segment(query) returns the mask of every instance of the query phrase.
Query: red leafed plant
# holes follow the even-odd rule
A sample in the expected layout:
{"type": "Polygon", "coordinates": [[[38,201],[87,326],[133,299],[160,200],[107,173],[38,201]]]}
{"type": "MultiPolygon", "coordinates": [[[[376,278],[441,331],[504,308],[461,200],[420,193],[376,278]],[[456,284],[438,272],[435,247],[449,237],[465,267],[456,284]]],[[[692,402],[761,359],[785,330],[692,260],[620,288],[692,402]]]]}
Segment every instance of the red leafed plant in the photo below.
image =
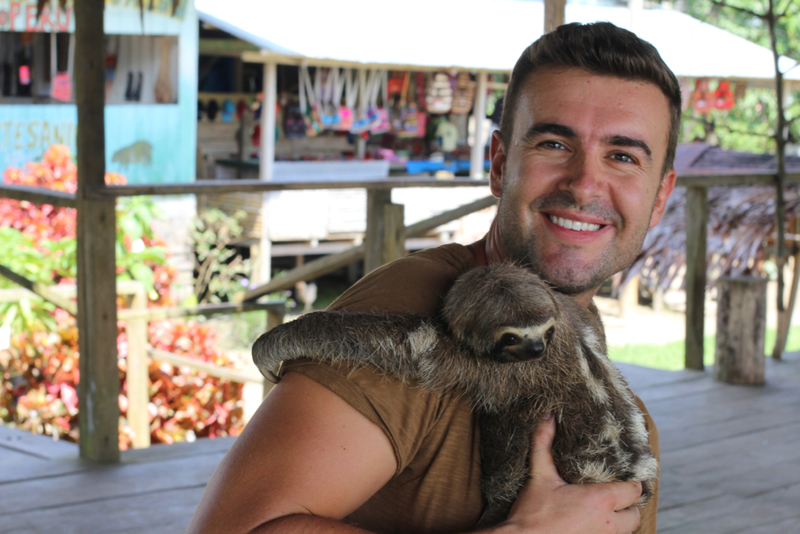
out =
{"type": "MultiPolygon", "coordinates": [[[[79,411],[77,393],[79,378],[78,335],[75,318],[50,304],[25,299],[18,303],[0,303],[0,325],[8,325],[13,331],[9,348],[0,351],[0,373],[4,378],[0,392],[0,418],[4,424],[77,442],[79,411]]],[[[237,435],[242,429],[241,385],[152,360],[149,367],[150,387],[151,442],[170,443],[205,436],[237,435]]],[[[72,283],[75,278],[74,242],[76,229],[75,210],[0,198],[0,262],[41,283],[72,283]]],[[[117,278],[142,280],[148,290],[150,306],[175,305],[170,288],[176,274],[175,269],[167,264],[163,240],[150,227],[154,206],[146,199],[137,198],[119,202],[117,212],[117,278]]],[[[154,347],[221,365],[234,366],[232,362],[216,349],[215,331],[195,321],[153,321],[150,326],[150,342],[154,347]]],[[[47,149],[41,162],[27,164],[24,169],[10,168],[4,172],[4,182],[74,192],[77,187],[77,170],[66,147],[57,145],[47,149]]],[[[132,444],[133,434],[125,418],[128,403],[125,377],[127,350],[125,324],[120,321],[118,339],[121,393],[120,447],[125,450],[132,444]]],[[[125,178],[120,174],[106,173],[106,183],[125,184],[125,178]]],[[[14,287],[10,283],[0,280],[0,287],[14,287]]]]}

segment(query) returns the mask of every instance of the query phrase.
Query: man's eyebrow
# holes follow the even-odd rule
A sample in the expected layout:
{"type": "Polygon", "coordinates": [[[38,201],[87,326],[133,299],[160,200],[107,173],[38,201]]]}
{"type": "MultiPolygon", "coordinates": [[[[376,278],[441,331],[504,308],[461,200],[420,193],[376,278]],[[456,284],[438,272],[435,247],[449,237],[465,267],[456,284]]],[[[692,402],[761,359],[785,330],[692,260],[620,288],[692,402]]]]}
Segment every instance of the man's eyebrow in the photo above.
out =
{"type": "Polygon", "coordinates": [[[536,123],[530,127],[523,138],[524,141],[529,141],[543,134],[551,134],[570,139],[578,138],[576,132],[571,128],[567,126],[555,123],[536,123]]]}
{"type": "Polygon", "coordinates": [[[644,151],[648,158],[652,158],[652,152],[648,145],[642,140],[625,136],[620,136],[619,135],[610,137],[605,141],[612,146],[629,147],[635,147],[644,151]]]}

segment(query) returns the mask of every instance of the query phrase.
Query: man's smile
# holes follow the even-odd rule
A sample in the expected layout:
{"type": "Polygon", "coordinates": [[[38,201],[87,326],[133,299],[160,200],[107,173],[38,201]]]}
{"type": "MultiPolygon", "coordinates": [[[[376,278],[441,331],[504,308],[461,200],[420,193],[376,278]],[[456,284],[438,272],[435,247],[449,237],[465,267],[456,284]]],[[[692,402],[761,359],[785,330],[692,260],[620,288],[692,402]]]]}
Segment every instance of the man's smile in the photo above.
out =
{"type": "Polygon", "coordinates": [[[588,231],[593,232],[600,229],[601,225],[567,219],[553,215],[548,215],[550,221],[564,228],[576,231],[588,231]]]}
{"type": "Polygon", "coordinates": [[[583,215],[575,215],[563,213],[558,210],[544,212],[539,212],[546,226],[552,235],[559,241],[563,243],[576,244],[587,244],[595,241],[614,231],[614,225],[608,223],[604,224],[597,219],[583,215]]]}

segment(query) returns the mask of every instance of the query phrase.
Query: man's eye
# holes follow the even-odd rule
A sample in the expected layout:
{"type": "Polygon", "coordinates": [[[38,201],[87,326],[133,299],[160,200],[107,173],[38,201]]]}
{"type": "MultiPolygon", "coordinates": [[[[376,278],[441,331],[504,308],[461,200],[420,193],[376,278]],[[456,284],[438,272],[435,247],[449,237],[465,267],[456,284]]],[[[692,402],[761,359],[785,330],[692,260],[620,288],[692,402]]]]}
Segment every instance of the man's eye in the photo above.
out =
{"type": "Polygon", "coordinates": [[[561,150],[566,148],[563,144],[557,141],[545,141],[540,144],[540,145],[546,148],[551,149],[561,150]]]}
{"type": "Polygon", "coordinates": [[[636,159],[629,155],[624,153],[617,153],[612,156],[612,157],[618,161],[625,163],[637,163],[636,159]]]}

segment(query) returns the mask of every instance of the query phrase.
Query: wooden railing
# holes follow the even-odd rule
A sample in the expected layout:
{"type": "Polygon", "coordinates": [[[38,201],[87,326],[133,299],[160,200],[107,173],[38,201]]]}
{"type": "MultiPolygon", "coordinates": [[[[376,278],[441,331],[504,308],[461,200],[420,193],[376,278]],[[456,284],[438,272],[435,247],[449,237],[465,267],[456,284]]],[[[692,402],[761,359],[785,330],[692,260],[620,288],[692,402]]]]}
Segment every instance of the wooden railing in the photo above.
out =
{"type": "MultiPolygon", "coordinates": [[[[686,221],[686,264],[685,287],[686,294],[685,339],[685,369],[704,370],[704,350],[703,346],[705,317],[705,295],[707,263],[708,188],[718,186],[761,185],[772,185],[777,183],[777,176],[769,173],[760,174],[754,173],[733,173],[724,175],[700,174],[679,176],[676,185],[687,188],[685,213],[686,221]]],[[[800,183],[800,173],[793,173],[786,176],[786,183],[800,183]]]]}
{"type": "MultiPolygon", "coordinates": [[[[0,184],[0,197],[76,208],[99,227],[113,230],[114,199],[120,196],[189,194],[214,194],[228,192],[259,192],[280,190],[362,188],[367,189],[367,228],[363,243],[348,250],[310,262],[260,286],[238,295],[234,304],[187,308],[147,308],[145,295],[131,293],[131,309],[116,310],[116,299],[114,247],[107,242],[114,237],[106,232],[78,232],[79,271],[76,303],[58,293],[56,289],[31,282],[0,266],[0,272],[35,294],[74,314],[82,314],[79,336],[93,342],[81,347],[79,405],[99,407],[93,411],[81,413],[81,456],[96,462],[115,462],[119,460],[118,433],[116,342],[116,319],[126,320],[133,344],[133,361],[127,379],[133,396],[128,403],[146,409],[134,408],[129,420],[137,436],[149,436],[146,411],[147,371],[143,365],[148,353],[152,358],[189,365],[185,358],[157,351],[147,346],[147,321],[158,318],[236,312],[254,309],[267,309],[269,327],[282,321],[282,316],[270,307],[273,303],[259,303],[255,300],[274,291],[290,288],[299,281],[309,280],[363,258],[366,272],[405,254],[405,238],[420,235],[446,223],[495,204],[496,198],[489,196],[406,227],[403,221],[403,206],[391,203],[391,189],[398,187],[427,187],[488,186],[488,179],[458,179],[442,180],[414,177],[398,177],[367,180],[330,182],[266,182],[253,180],[203,181],[191,184],[175,184],[112,186],[84,186],[82,194],[78,195],[30,187],[0,184]]],[[[252,374],[237,374],[232,370],[212,369],[210,374],[252,382],[262,379],[252,374]]],[[[143,437],[135,446],[146,446],[143,437]]]]}
{"type": "MultiPolygon", "coordinates": [[[[285,305],[283,301],[199,305],[191,307],[169,307],[147,308],[148,299],[144,284],[137,281],[117,281],[117,294],[129,297],[129,308],[119,310],[117,315],[120,320],[125,321],[128,346],[126,373],[128,399],[127,420],[134,435],[133,442],[134,449],[150,446],[150,428],[148,411],[149,395],[149,367],[148,358],[201,371],[211,376],[243,383],[254,392],[248,397],[263,398],[273,385],[252,366],[242,370],[225,367],[154,348],[148,343],[148,322],[155,320],[192,316],[209,316],[262,310],[266,312],[265,330],[269,330],[284,321],[285,305]]],[[[23,286],[19,289],[0,289],[0,302],[18,302],[24,299],[43,300],[50,302],[74,315],[78,312],[72,299],[78,291],[75,285],[44,286],[34,283],[0,265],[0,273],[23,286]]],[[[246,413],[252,413],[254,406],[245,406],[246,413]]]]}

